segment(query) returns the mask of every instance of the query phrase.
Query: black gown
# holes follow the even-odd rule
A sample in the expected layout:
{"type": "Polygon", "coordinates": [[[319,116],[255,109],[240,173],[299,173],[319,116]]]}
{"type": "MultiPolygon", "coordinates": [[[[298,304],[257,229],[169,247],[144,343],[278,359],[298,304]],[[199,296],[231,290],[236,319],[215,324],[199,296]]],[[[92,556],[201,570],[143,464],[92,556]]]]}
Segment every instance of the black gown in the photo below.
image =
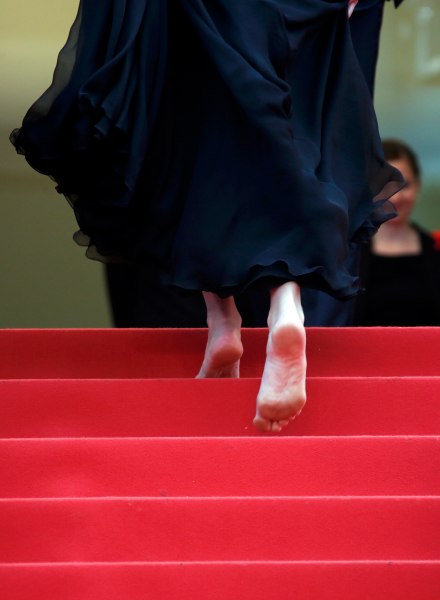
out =
{"type": "Polygon", "coordinates": [[[358,292],[358,277],[345,267],[350,242],[367,241],[381,223],[395,214],[387,199],[401,186],[401,175],[384,161],[370,95],[353,49],[348,25],[346,0],[111,0],[82,0],[67,42],[59,57],[52,85],[29,110],[20,129],[13,131],[12,142],[35,169],[52,177],[73,206],[80,229],[75,240],[87,246],[91,258],[152,263],[164,282],[186,290],[207,290],[226,296],[251,288],[267,288],[292,280],[343,299],[358,292]]]}

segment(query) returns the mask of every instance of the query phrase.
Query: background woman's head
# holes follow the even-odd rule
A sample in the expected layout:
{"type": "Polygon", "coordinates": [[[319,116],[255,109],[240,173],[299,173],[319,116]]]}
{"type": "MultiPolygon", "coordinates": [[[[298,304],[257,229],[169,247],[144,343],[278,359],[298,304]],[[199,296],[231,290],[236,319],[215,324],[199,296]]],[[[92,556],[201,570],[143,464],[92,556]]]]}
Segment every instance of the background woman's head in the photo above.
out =
{"type": "Polygon", "coordinates": [[[389,222],[396,224],[402,223],[408,221],[414,209],[417,202],[421,183],[421,170],[419,161],[417,156],[413,149],[405,143],[396,139],[386,139],[382,141],[385,158],[390,164],[398,169],[402,174],[406,182],[406,186],[391,198],[391,200],[399,213],[397,217],[389,222]]]}

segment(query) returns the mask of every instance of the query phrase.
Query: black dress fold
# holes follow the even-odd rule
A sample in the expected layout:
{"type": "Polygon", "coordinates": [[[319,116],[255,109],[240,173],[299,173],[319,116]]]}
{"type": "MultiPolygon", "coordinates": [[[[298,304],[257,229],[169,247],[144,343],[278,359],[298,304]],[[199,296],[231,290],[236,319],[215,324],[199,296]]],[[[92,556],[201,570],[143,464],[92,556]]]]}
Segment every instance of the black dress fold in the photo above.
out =
{"type": "Polygon", "coordinates": [[[346,0],[100,0],[99,7],[91,0],[82,0],[66,46],[61,51],[51,88],[31,107],[22,125],[10,138],[35,169],[52,177],[73,206],[80,230],[76,240],[89,246],[88,256],[105,260],[119,259],[153,264],[165,283],[187,290],[207,290],[226,296],[251,288],[268,288],[290,280],[343,298],[358,292],[358,278],[345,267],[350,243],[368,241],[381,223],[395,215],[388,198],[402,185],[400,174],[384,161],[371,98],[351,42],[346,0]]]}

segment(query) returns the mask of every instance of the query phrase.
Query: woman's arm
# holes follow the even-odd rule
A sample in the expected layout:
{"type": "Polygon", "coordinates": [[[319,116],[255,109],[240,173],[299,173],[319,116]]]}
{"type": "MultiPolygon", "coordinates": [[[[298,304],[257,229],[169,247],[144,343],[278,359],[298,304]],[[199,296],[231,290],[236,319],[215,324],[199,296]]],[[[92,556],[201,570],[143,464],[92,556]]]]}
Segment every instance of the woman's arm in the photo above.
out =
{"type": "Polygon", "coordinates": [[[348,3],[348,15],[350,18],[358,2],[358,0],[349,0],[348,3]]]}

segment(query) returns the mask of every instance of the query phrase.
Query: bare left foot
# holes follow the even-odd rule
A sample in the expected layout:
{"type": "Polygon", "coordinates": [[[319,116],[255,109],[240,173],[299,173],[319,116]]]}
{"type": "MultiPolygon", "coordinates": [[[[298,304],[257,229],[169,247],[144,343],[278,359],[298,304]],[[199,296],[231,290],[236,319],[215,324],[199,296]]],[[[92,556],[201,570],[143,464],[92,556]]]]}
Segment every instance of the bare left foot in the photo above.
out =
{"type": "Polygon", "coordinates": [[[197,378],[235,378],[239,377],[240,360],[243,353],[243,346],[241,340],[241,318],[232,297],[222,298],[212,293],[204,292],[204,298],[207,308],[207,316],[209,332],[207,345],[203,362],[197,378]]]}
{"type": "Polygon", "coordinates": [[[272,296],[271,309],[268,320],[269,328],[269,335],[267,347],[267,355],[262,380],[257,400],[257,409],[254,424],[257,428],[265,432],[278,432],[300,413],[306,401],[305,383],[306,369],[304,318],[300,302],[299,287],[293,283],[287,283],[276,290],[272,296]]]}
{"type": "Polygon", "coordinates": [[[239,378],[239,371],[240,361],[243,351],[243,346],[241,340],[240,330],[233,327],[227,324],[223,324],[212,332],[210,331],[203,364],[196,378],[239,378]]]}

